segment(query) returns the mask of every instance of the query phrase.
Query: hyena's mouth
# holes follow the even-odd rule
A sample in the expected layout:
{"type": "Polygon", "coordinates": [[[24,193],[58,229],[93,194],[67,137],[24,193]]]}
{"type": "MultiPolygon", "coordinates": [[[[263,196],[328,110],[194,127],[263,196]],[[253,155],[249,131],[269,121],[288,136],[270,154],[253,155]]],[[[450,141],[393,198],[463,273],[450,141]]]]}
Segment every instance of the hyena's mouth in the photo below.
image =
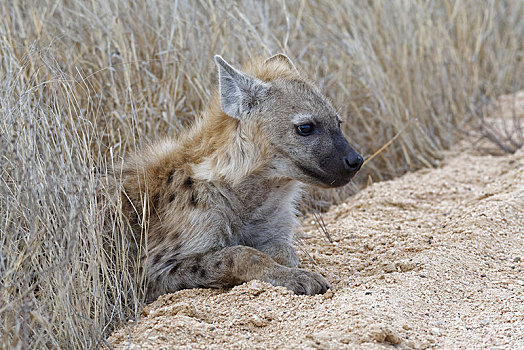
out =
{"type": "Polygon", "coordinates": [[[317,169],[313,169],[302,165],[296,162],[296,166],[307,176],[317,181],[312,181],[313,184],[318,186],[331,188],[334,187],[339,187],[345,185],[352,179],[356,172],[341,174],[329,174],[322,171],[318,171],[317,169]]]}

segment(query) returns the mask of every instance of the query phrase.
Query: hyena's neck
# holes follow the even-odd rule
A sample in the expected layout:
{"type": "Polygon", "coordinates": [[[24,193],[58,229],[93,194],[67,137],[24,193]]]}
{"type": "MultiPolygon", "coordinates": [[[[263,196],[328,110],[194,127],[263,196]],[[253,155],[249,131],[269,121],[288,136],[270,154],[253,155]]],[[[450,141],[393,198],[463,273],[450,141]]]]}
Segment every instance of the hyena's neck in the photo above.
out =
{"type": "Polygon", "coordinates": [[[190,161],[194,178],[209,181],[223,181],[234,187],[255,174],[265,173],[268,177],[272,176],[269,170],[271,158],[266,141],[262,136],[259,127],[253,126],[247,126],[228,116],[212,114],[204,117],[189,138],[190,142],[185,146],[194,151],[196,143],[199,150],[190,161]]]}

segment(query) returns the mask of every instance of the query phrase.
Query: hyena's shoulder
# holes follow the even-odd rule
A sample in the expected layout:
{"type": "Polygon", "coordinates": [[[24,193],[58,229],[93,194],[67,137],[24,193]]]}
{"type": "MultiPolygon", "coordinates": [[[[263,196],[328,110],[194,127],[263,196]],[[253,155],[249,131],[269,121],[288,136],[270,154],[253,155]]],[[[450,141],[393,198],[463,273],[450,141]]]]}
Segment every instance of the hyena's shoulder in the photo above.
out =
{"type": "Polygon", "coordinates": [[[180,142],[164,141],[151,145],[133,156],[121,171],[123,191],[123,195],[128,203],[127,211],[132,223],[140,224],[140,217],[148,217],[148,244],[154,251],[157,244],[177,246],[189,254],[216,244],[220,245],[225,236],[231,236],[226,232],[218,232],[218,228],[225,227],[218,224],[225,220],[234,225],[237,219],[235,209],[242,208],[231,188],[222,184],[198,179],[194,176],[193,167],[198,149],[184,143],[183,138],[180,142]]]}
{"type": "Polygon", "coordinates": [[[182,180],[188,172],[188,167],[184,159],[184,150],[179,144],[169,140],[166,140],[150,145],[132,155],[126,162],[122,168],[115,170],[115,177],[121,181],[123,193],[136,208],[137,211],[141,211],[147,208],[156,210],[160,208],[162,203],[167,203],[174,200],[171,196],[176,188],[183,187],[182,180]]]}

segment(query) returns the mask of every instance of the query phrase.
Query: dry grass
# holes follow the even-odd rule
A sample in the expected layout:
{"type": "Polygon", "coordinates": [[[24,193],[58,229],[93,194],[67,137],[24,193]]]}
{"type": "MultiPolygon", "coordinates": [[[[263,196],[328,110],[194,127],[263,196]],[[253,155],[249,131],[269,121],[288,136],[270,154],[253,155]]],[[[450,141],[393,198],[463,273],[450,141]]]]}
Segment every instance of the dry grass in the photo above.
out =
{"type": "MultiPolygon", "coordinates": [[[[389,178],[410,170],[436,164],[442,151],[454,143],[458,130],[477,125],[482,133],[484,113],[497,96],[524,88],[524,3],[519,1],[320,1],[170,1],[33,1],[1,0],[0,32],[0,347],[39,348],[45,347],[80,348],[99,347],[110,328],[139,314],[141,306],[141,273],[126,257],[133,245],[121,237],[127,222],[118,214],[102,216],[96,194],[108,195],[95,168],[104,169],[147,141],[178,133],[197,116],[215,84],[216,76],[211,58],[216,52],[239,64],[251,56],[287,52],[307,75],[315,80],[339,108],[346,121],[344,130],[358,150],[369,156],[400,132],[395,142],[368,163],[359,180],[389,178]]],[[[328,202],[344,197],[348,191],[322,194],[328,202]]],[[[500,140],[512,150],[512,140],[500,140]]]]}

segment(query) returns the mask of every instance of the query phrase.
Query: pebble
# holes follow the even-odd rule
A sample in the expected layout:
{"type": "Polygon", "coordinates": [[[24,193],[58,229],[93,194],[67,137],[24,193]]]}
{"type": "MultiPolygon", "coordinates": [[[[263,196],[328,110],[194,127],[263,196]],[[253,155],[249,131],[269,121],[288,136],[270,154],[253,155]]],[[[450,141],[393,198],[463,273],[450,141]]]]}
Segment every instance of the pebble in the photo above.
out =
{"type": "Polygon", "coordinates": [[[416,266],[417,266],[415,262],[408,260],[399,260],[401,261],[396,261],[395,264],[399,272],[405,272],[410,271],[416,268],[416,266]]]}
{"type": "Polygon", "coordinates": [[[431,330],[431,334],[435,336],[441,336],[442,334],[440,329],[436,327],[433,327],[431,330]]]}
{"type": "Polygon", "coordinates": [[[263,327],[267,325],[267,322],[261,318],[257,315],[252,315],[252,316],[250,320],[252,324],[258,327],[263,327]]]}
{"type": "Polygon", "coordinates": [[[388,262],[382,264],[382,270],[387,273],[391,273],[396,271],[396,267],[394,263],[388,262]]]}
{"type": "Polygon", "coordinates": [[[248,292],[250,294],[256,296],[264,292],[267,288],[267,286],[262,284],[261,282],[254,280],[252,281],[250,281],[247,286],[248,292]]]}
{"type": "Polygon", "coordinates": [[[350,337],[345,337],[341,339],[340,338],[340,342],[343,344],[350,344],[352,340],[350,337]]]}
{"type": "Polygon", "coordinates": [[[331,299],[334,295],[334,293],[332,289],[328,289],[323,295],[323,298],[326,299],[331,299]]]}

